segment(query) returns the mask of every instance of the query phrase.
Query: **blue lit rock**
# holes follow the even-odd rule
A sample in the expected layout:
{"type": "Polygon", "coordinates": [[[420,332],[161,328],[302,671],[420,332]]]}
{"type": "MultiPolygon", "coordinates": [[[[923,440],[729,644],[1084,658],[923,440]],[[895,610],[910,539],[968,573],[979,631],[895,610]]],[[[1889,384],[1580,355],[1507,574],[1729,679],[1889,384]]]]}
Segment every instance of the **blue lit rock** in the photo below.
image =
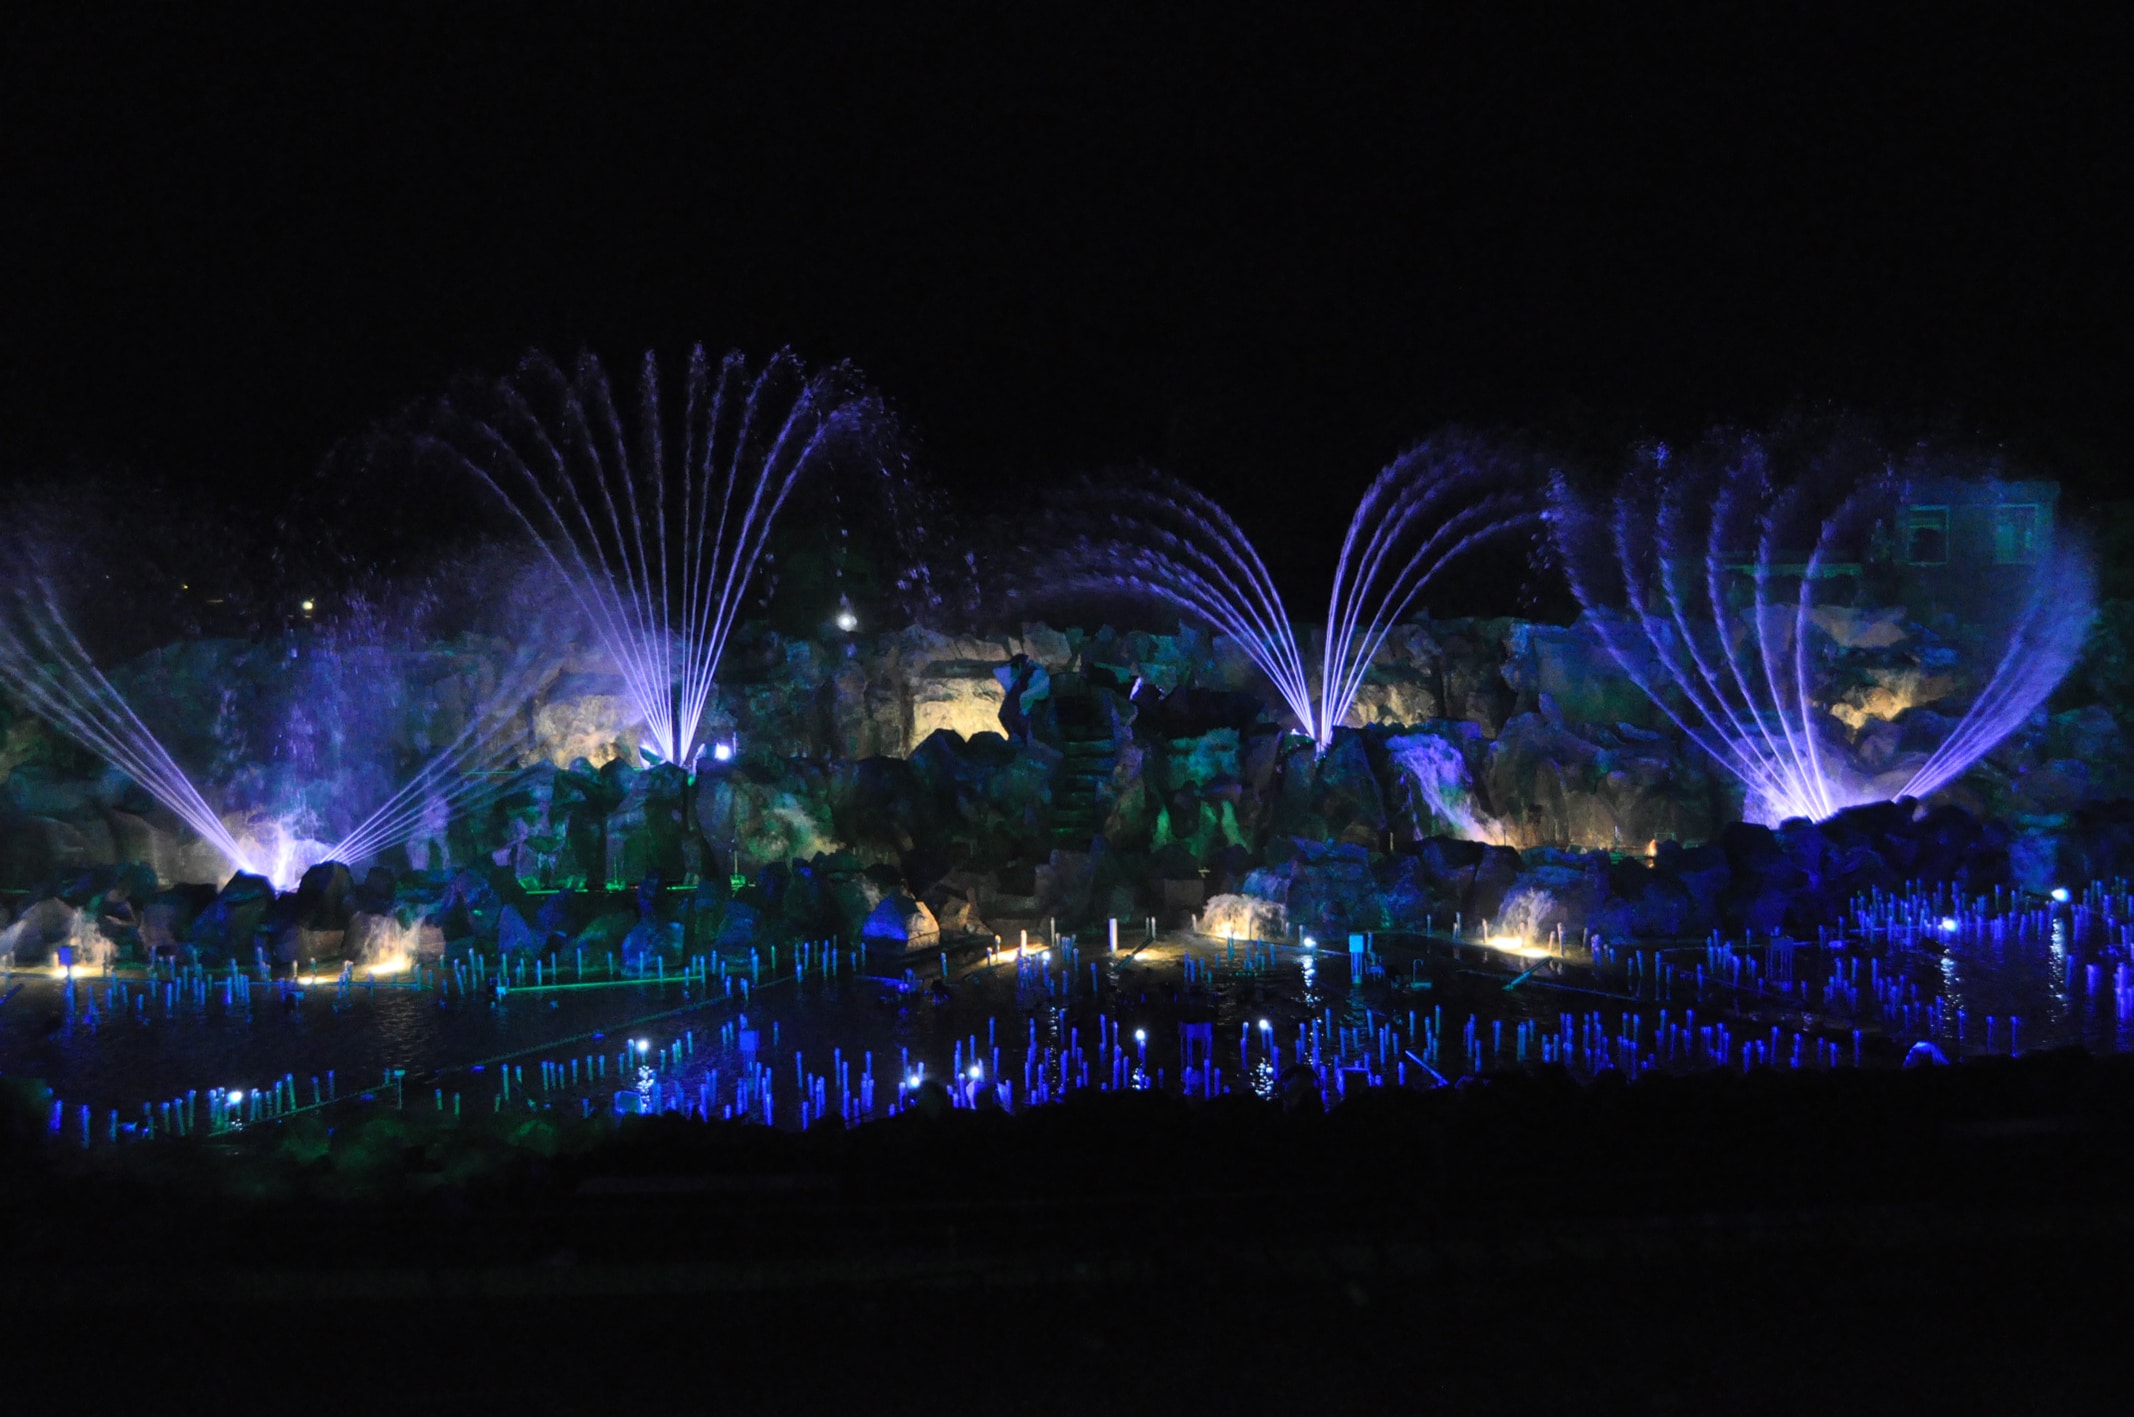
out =
{"type": "Polygon", "coordinates": [[[884,898],[866,918],[861,931],[861,939],[871,949],[919,949],[938,945],[941,939],[941,929],[933,914],[923,903],[900,894],[884,898]]]}

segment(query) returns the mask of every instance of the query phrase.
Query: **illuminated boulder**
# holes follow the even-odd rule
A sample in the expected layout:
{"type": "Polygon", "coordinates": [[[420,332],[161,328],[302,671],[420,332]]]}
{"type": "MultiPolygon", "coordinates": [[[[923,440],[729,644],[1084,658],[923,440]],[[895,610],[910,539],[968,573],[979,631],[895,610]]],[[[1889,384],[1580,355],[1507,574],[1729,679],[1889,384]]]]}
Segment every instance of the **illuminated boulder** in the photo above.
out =
{"type": "Polygon", "coordinates": [[[63,900],[49,897],[25,907],[21,915],[0,932],[0,956],[12,955],[15,965],[38,965],[45,961],[56,946],[67,942],[76,931],[79,912],[63,900]]]}
{"type": "Polygon", "coordinates": [[[941,939],[941,929],[933,913],[922,903],[900,893],[883,899],[867,917],[862,927],[861,938],[869,948],[920,949],[938,945],[941,939]]]}

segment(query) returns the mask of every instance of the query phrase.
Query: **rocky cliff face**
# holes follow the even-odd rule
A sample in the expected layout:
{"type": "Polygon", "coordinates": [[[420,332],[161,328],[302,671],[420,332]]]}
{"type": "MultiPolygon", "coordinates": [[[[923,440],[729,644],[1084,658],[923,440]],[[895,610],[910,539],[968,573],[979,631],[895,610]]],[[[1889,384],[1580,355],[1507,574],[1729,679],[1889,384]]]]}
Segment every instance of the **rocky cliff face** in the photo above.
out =
{"type": "MultiPolygon", "coordinates": [[[[1012,636],[953,636],[913,628],[842,643],[748,635],[728,655],[707,732],[739,753],[697,775],[643,766],[635,720],[611,667],[588,657],[549,665],[516,718],[494,795],[386,866],[431,877],[467,871],[537,889],[590,891],[651,876],[747,888],[704,909],[750,911],[758,924],[865,920],[889,898],[901,929],[989,933],[1084,916],[1183,920],[1219,898],[1230,919],[1285,920],[1297,929],[1384,928],[1454,912],[1604,919],[1627,933],[1688,933],[1729,917],[1728,889],[1793,912],[1798,883],[1866,879],[1874,872],[1784,847],[1785,869],[1739,851],[1714,859],[1740,812],[1739,792],[1614,665],[1593,629],[1490,619],[1400,626],[1372,667],[1348,727],[1323,755],[1285,730],[1246,656],[1220,637],[1027,628],[1012,636]]],[[[309,801],[389,792],[399,768],[460,731],[498,679],[504,646],[473,640],[358,665],[306,665],[307,646],[179,646],[115,673],[214,791],[309,801]]],[[[40,892],[99,868],[138,862],[159,882],[220,881],[227,868],[136,787],[17,713],[0,720],[0,885],[40,892]]],[[[1981,848],[2003,874],[2040,877],[2117,849],[2108,829],[2074,824],[2089,803],[2134,787],[2133,757],[2113,714],[2096,704],[2038,717],[1946,795],[1972,815],[2012,825],[2018,845],[1981,848]]],[[[1864,772],[1897,775],[1932,746],[1956,673],[1925,632],[1895,616],[1845,613],[1823,629],[1835,646],[1833,709],[1864,772]]]]}

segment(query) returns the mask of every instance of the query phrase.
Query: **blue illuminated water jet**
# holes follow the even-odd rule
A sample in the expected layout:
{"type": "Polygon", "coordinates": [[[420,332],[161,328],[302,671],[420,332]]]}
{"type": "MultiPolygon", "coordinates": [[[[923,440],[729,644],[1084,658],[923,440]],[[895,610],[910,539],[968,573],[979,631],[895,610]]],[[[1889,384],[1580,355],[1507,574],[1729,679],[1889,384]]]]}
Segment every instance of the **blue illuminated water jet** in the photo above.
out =
{"type": "Polygon", "coordinates": [[[618,672],[661,760],[688,764],[721,658],[775,520],[800,478],[848,438],[879,426],[880,408],[845,364],[811,374],[789,353],[779,353],[753,374],[737,352],[714,364],[700,345],[689,356],[679,450],[669,447],[655,360],[648,353],[642,366],[636,436],[627,436],[602,366],[589,354],[568,374],[543,355],[531,354],[511,377],[455,396],[442,406],[431,438],[503,500],[565,583],[618,672]]]}
{"type": "Polygon", "coordinates": [[[2078,658],[2096,599],[2089,560],[2074,547],[2056,543],[2030,562],[1992,568],[2009,579],[2000,628],[1974,651],[1991,668],[1963,713],[1901,784],[1875,783],[1851,762],[1827,684],[1835,649],[1816,616],[1817,597],[1859,545],[1869,542],[1905,484],[1893,473],[1872,477],[1842,496],[1830,514],[1817,518],[1804,489],[1775,481],[1762,446],[1748,439],[1717,473],[1690,472],[1657,446],[1606,507],[1588,502],[1559,477],[1552,490],[1552,531],[1571,588],[1616,665],[1685,735],[1744,785],[1749,820],[1821,819],[1864,802],[1926,796],[1951,784],[2041,706],[2078,658]]]}
{"type": "Polygon", "coordinates": [[[357,865],[410,841],[418,833],[500,791],[497,769],[516,755],[515,717],[530,695],[540,661],[524,654],[450,741],[427,757],[401,784],[348,831],[325,841],[311,836],[307,813],[264,809],[220,813],[94,661],[72,628],[50,581],[29,576],[0,597],[0,681],[31,710],[78,743],[119,769],[220,854],[232,869],[265,877],[280,890],[292,889],[310,867],[326,860],[357,865]]]}
{"type": "Polygon", "coordinates": [[[1078,541],[1069,572],[1084,584],[1139,590],[1202,619],[1233,640],[1272,683],[1300,729],[1323,754],[1347,718],[1374,656],[1394,628],[1415,609],[1424,589],[1453,560],[1535,519],[1526,499],[1522,471],[1492,451],[1456,437],[1420,444],[1389,463],[1367,488],[1348,526],[1331,586],[1318,674],[1313,677],[1273,578],[1242,528],[1211,498],[1174,479],[1157,475],[1100,489],[1102,530],[1078,541]]]}

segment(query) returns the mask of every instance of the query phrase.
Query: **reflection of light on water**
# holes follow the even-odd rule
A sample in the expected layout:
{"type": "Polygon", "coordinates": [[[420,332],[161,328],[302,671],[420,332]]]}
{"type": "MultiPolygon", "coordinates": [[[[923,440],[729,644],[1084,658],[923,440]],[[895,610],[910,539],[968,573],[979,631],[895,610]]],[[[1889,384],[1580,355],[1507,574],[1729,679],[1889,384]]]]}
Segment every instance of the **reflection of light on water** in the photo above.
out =
{"type": "Polygon", "coordinates": [[[2055,1004],[2055,1023],[2063,1021],[2069,1002],[2072,968],[2068,955],[2066,922],[2055,913],[2051,921],[2050,943],[2049,947],[2050,961],[2049,985],[2055,1004]]]}
{"type": "Polygon", "coordinates": [[[372,975],[393,975],[406,972],[412,966],[412,957],[404,951],[392,951],[375,957],[365,962],[364,968],[372,975]]]}
{"type": "Polygon", "coordinates": [[[1544,957],[1548,954],[1545,948],[1515,936],[1499,935],[1488,937],[1484,942],[1488,947],[1520,957],[1529,958],[1544,957]]]}
{"type": "Polygon", "coordinates": [[[1953,1008],[1962,1008],[1962,994],[1957,955],[1951,952],[1941,956],[1939,966],[1942,977],[1942,992],[1946,1005],[1953,1008]]]}
{"type": "Polygon", "coordinates": [[[1263,1099],[1271,1099],[1276,1094],[1277,1080],[1271,1062],[1265,1059],[1254,1061],[1249,1074],[1248,1083],[1253,1093],[1263,1099]]]}

